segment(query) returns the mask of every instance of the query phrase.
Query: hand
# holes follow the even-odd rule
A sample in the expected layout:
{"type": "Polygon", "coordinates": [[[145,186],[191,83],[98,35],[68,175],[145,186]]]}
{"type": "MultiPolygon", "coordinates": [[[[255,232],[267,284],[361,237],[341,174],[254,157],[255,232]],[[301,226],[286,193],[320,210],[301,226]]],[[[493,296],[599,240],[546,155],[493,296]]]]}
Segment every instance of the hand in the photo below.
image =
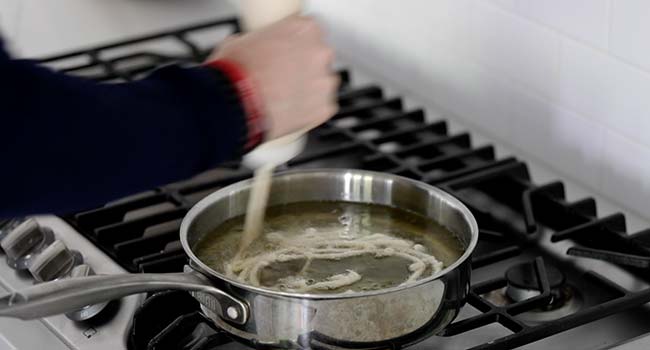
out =
{"type": "Polygon", "coordinates": [[[316,127],[331,118],[338,110],[336,94],[339,83],[338,75],[333,74],[331,67],[334,57],[334,50],[324,42],[323,33],[314,19],[300,16],[293,16],[261,30],[229,38],[213,54],[211,59],[224,59],[232,61],[240,65],[255,83],[262,101],[264,117],[268,127],[266,137],[270,140],[307,127],[316,127]]]}

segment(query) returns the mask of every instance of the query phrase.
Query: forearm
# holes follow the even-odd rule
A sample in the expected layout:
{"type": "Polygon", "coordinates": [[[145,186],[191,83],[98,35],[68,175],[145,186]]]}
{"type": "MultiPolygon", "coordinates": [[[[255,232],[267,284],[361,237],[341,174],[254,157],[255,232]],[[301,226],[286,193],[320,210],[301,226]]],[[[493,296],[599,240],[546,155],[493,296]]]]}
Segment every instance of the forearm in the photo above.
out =
{"type": "Polygon", "coordinates": [[[0,113],[3,123],[4,138],[0,151],[6,170],[0,173],[0,191],[3,195],[0,217],[43,212],[64,212],[97,205],[118,197],[191,176],[240,153],[246,131],[243,112],[228,84],[207,68],[182,69],[177,67],[166,68],[141,81],[127,84],[106,85],[59,74],[23,61],[13,61],[0,53],[0,113]]]}

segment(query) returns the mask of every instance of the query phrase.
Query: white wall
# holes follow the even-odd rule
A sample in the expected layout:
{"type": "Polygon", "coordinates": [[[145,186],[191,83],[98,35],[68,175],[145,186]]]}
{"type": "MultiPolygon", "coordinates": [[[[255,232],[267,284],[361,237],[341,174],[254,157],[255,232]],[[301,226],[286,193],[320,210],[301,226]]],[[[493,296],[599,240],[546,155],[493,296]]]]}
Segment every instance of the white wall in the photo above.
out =
{"type": "Polygon", "coordinates": [[[566,175],[650,218],[650,0],[356,0],[352,1],[312,0],[310,10],[324,20],[341,55],[355,63],[363,64],[428,103],[433,103],[487,133],[545,162],[566,175]]]}
{"type": "Polygon", "coordinates": [[[234,13],[231,3],[224,0],[0,0],[0,27],[2,35],[9,39],[13,54],[26,57],[36,57],[64,52],[104,42],[123,39],[128,37],[213,19],[234,13]]]}

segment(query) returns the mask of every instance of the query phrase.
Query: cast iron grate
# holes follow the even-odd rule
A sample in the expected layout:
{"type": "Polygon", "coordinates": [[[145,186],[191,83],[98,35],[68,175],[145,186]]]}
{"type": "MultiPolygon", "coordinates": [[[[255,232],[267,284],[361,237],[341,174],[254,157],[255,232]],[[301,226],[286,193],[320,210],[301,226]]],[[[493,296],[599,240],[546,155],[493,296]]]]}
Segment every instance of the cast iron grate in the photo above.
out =
{"type": "MultiPolygon", "coordinates": [[[[226,18],[150,35],[139,36],[128,40],[112,42],[103,45],[39,59],[41,63],[51,66],[59,71],[104,82],[113,82],[132,81],[161,65],[171,63],[188,63],[201,62],[208,57],[212,47],[200,45],[200,40],[193,40],[191,34],[206,31],[212,31],[217,38],[240,31],[239,22],[234,18],[226,18]],[[155,47],[150,47],[146,45],[153,42],[163,43],[155,47]]],[[[215,43],[213,34],[211,43],[215,43]]]]}
{"type": "MultiPolygon", "coordinates": [[[[493,146],[473,147],[470,134],[450,134],[445,121],[428,122],[423,110],[405,110],[401,98],[387,98],[380,86],[351,87],[348,71],[341,71],[342,83],[339,95],[341,110],[332,120],[310,134],[307,151],[288,165],[292,168],[315,168],[320,167],[361,168],[398,174],[439,186],[462,199],[476,216],[481,228],[481,238],[473,259],[474,269],[505,261],[531,248],[542,227],[554,230],[553,241],[572,239],[576,244],[567,254],[606,260],[627,268],[641,278],[649,280],[646,270],[650,265],[650,229],[628,236],[622,213],[598,219],[595,200],[589,198],[571,203],[566,202],[562,182],[538,186],[531,182],[526,164],[515,158],[496,159],[493,146]]],[[[103,207],[65,216],[66,220],[130,272],[180,272],[187,260],[177,239],[180,221],[191,206],[213,191],[250,176],[250,172],[234,162],[190,180],[166,186],[114,202],[103,207]]],[[[611,292],[610,299],[555,321],[532,326],[521,322],[516,316],[548,302],[549,293],[543,255],[532,260],[541,295],[506,306],[495,306],[483,297],[487,291],[504,287],[505,279],[501,277],[472,285],[468,303],[480,311],[478,315],[454,322],[442,336],[452,337],[492,323],[499,323],[513,333],[478,346],[472,349],[512,349],[645,303],[650,302],[650,290],[629,292],[593,272],[583,276],[611,292]]],[[[201,62],[211,50],[192,39],[194,32],[214,31],[220,35],[236,32],[240,29],[236,19],[228,18],[43,59],[44,63],[62,71],[106,82],[130,81],[138,78],[160,65],[175,62],[201,62]],[[170,41],[180,45],[181,53],[152,49],[149,45],[160,41],[170,41]]],[[[190,323],[199,316],[192,314],[182,318],[182,324],[190,323]]],[[[215,339],[221,344],[222,335],[215,339]]]]}

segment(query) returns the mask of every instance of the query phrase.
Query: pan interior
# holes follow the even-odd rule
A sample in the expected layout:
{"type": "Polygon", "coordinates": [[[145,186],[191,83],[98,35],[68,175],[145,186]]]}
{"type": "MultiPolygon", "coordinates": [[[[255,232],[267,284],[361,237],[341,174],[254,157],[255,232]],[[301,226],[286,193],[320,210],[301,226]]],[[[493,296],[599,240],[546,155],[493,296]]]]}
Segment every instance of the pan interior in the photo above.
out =
{"type": "Polygon", "coordinates": [[[395,287],[405,282],[410,277],[417,279],[425,278],[456,261],[463,253],[464,247],[455,235],[435,221],[412,212],[382,205],[336,201],[314,201],[276,205],[268,208],[262,237],[251,245],[243,258],[262,267],[252,278],[250,273],[245,277],[229,270],[237,251],[243,229],[244,219],[243,215],[228,220],[200,240],[194,250],[199,259],[213,269],[232,278],[237,278],[260,287],[289,292],[293,291],[332,294],[350,291],[359,292],[395,287]],[[431,255],[442,264],[434,265],[416,255],[403,256],[409,252],[431,255]],[[322,254],[305,253],[307,244],[321,247],[322,254]],[[417,270],[413,269],[414,260],[426,262],[417,270]],[[421,271],[419,276],[414,276],[415,271],[421,271]],[[338,281],[332,281],[332,276],[337,276],[338,281]],[[269,257],[275,258],[267,264],[269,257]],[[413,246],[418,250],[409,250],[413,246]]]}
{"type": "MultiPolygon", "coordinates": [[[[423,245],[447,267],[452,268],[466,259],[475,243],[476,227],[470,213],[454,198],[430,186],[393,175],[353,170],[310,170],[285,173],[274,178],[270,199],[269,219],[276,218],[278,223],[285,222],[297,213],[312,218],[339,210],[335,222],[340,223],[340,214],[347,211],[353,219],[370,215],[374,218],[397,218],[412,217],[403,221],[421,221],[429,223],[409,232],[403,233],[401,237],[423,245]],[[451,242],[445,246],[437,236],[431,233],[436,225],[444,232],[454,232],[446,236],[451,238],[442,241],[451,242]],[[426,241],[433,239],[435,244],[426,241]],[[371,212],[364,214],[363,209],[371,212]]],[[[182,230],[184,243],[195,262],[204,269],[236,283],[237,279],[224,276],[223,267],[217,266],[235,252],[238,241],[235,232],[238,219],[242,220],[248,198],[249,182],[244,181],[214,193],[197,205],[186,218],[182,230]],[[212,258],[199,254],[212,241],[212,258]],[[196,259],[196,255],[201,255],[203,261],[196,259]]],[[[331,267],[339,272],[343,265],[367,265],[369,269],[362,271],[371,277],[375,273],[381,273],[388,278],[391,274],[390,269],[378,268],[378,264],[364,264],[363,260],[371,257],[357,256],[355,261],[339,261],[331,267]]],[[[279,264],[261,274],[263,284],[278,278],[283,273],[297,268],[302,262],[296,261],[286,265],[279,264]]],[[[405,267],[407,262],[394,258],[385,258],[386,264],[405,267]]],[[[364,286],[368,288],[391,286],[391,282],[383,285],[379,281],[377,286],[364,286]]],[[[311,291],[307,293],[296,293],[303,295],[320,293],[311,291]]],[[[341,290],[334,290],[330,293],[341,293],[341,290]]],[[[323,218],[326,222],[334,218],[323,218]]],[[[393,220],[395,224],[399,225],[399,220],[393,220]]],[[[243,285],[251,285],[247,283],[237,283],[243,285]]]]}

